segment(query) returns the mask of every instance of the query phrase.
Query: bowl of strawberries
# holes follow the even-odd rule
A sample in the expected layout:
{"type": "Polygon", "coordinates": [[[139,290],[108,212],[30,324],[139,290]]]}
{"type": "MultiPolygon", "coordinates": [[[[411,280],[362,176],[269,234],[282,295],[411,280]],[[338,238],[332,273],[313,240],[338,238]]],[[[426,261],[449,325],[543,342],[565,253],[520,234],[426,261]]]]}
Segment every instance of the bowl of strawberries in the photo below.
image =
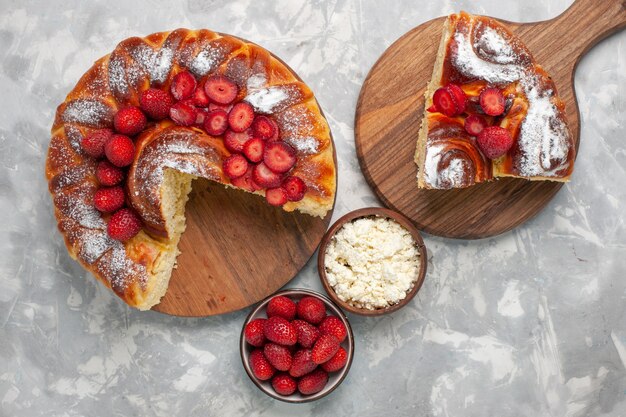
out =
{"type": "Polygon", "coordinates": [[[278,292],[262,301],[248,316],[243,327],[240,340],[240,349],[243,366],[251,380],[261,391],[274,398],[286,402],[297,403],[313,401],[328,395],[339,386],[346,376],[350,368],[354,350],[354,338],[348,320],[339,307],[322,294],[306,289],[290,289],[278,292]]]}

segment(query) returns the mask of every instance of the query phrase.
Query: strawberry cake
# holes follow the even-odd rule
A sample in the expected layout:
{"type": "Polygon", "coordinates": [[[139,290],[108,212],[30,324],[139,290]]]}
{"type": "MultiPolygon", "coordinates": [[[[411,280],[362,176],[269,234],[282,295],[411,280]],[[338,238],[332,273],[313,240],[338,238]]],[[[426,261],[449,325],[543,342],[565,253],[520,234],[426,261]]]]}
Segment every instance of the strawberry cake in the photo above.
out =
{"type": "Polygon", "coordinates": [[[266,203],[290,211],[297,210],[308,215],[324,217],[333,206],[336,187],[336,172],[332,139],[328,125],[311,90],[281,61],[259,46],[234,37],[203,30],[178,30],[123,40],[112,53],[100,59],[87,71],[57,110],[46,162],[46,173],[59,227],[71,255],[128,304],[144,311],[157,304],[165,293],[179,252],[177,246],[185,227],[184,209],[194,178],[202,177],[235,189],[264,196],[266,203]]]}
{"type": "Polygon", "coordinates": [[[425,94],[425,112],[417,143],[415,161],[418,167],[418,184],[419,188],[436,189],[462,188],[499,177],[514,177],[535,180],[568,181],[573,169],[575,157],[575,143],[567,123],[564,104],[558,95],[553,81],[518,38],[493,19],[461,12],[449,16],[444,25],[442,37],[431,81],[425,94]]]}

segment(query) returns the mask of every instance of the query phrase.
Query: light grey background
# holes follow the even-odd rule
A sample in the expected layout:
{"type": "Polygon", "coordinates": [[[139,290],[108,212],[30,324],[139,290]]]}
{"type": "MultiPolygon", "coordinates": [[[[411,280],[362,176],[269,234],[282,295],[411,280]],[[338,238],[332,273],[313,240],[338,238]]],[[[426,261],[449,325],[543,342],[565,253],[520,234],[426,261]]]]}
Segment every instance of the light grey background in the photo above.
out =
{"type": "MultiPolygon", "coordinates": [[[[425,236],[430,253],[429,273],[422,291],[406,309],[382,318],[350,317],[356,336],[356,355],[351,372],[338,390],[319,402],[302,405],[283,404],[266,397],[248,379],[241,366],[237,346],[241,324],[247,311],[202,319],[185,319],[131,310],[91,278],[67,254],[56,227],[42,171],[55,108],[95,59],[111,51],[122,38],[181,27],[208,28],[251,39],[282,57],[313,88],[328,118],[337,144],[340,182],[335,218],[353,209],[378,204],[359,170],[353,139],[353,112],[362,81],[377,58],[398,37],[421,22],[462,9],[520,22],[553,18],[569,6],[570,0],[395,1],[365,0],[294,1],[161,1],[0,0],[0,216],[0,414],[8,416],[153,415],[157,416],[260,415],[371,416],[626,416],[626,319],[624,310],[626,271],[626,147],[625,142],[626,32],[614,36],[595,47],[581,62],[575,78],[582,120],[580,152],[574,177],[540,215],[509,234],[481,241],[457,241],[425,236]]],[[[321,289],[313,261],[288,286],[321,289]]]]}

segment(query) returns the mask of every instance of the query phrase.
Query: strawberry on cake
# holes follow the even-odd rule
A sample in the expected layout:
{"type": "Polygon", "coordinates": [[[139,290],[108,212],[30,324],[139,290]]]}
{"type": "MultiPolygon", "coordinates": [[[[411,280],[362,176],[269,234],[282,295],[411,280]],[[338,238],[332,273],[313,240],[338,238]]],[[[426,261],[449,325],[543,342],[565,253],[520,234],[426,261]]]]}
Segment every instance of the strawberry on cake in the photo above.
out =
{"type": "Polygon", "coordinates": [[[112,53],[98,60],[81,79],[57,110],[46,163],[46,172],[60,230],[64,237],[70,254],[129,305],[144,310],[156,305],[165,293],[178,253],[177,245],[185,227],[184,207],[194,178],[202,177],[244,191],[264,196],[267,204],[323,218],[333,205],[337,185],[333,146],[328,125],[310,89],[284,64],[261,47],[234,37],[205,30],[178,30],[123,40],[112,53]]]}

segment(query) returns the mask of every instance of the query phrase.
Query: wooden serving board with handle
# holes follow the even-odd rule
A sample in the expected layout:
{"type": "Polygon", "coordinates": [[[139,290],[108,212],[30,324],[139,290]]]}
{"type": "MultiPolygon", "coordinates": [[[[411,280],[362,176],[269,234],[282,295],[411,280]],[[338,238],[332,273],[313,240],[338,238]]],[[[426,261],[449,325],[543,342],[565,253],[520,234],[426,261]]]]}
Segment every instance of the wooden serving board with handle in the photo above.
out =
{"type": "MultiPolygon", "coordinates": [[[[427,233],[445,237],[475,239],[497,235],[512,229],[535,215],[547,204],[564,184],[555,182],[532,182],[522,179],[502,179],[464,189],[446,190],[428,190],[418,189],[416,180],[417,168],[413,160],[416,143],[424,109],[424,93],[431,77],[445,18],[441,17],[427,22],[409,31],[387,49],[372,68],[365,81],[360,94],[355,117],[355,137],[358,158],[367,181],[386,206],[401,212],[427,233]]],[[[525,43],[539,64],[543,66],[555,82],[559,94],[565,103],[570,127],[578,145],[580,129],[579,113],[574,90],[574,73],[579,60],[596,43],[626,26],[626,0],[577,0],[569,9],[554,19],[532,23],[502,22],[525,43]]],[[[576,181],[576,169],[571,181],[576,181]]]]}

